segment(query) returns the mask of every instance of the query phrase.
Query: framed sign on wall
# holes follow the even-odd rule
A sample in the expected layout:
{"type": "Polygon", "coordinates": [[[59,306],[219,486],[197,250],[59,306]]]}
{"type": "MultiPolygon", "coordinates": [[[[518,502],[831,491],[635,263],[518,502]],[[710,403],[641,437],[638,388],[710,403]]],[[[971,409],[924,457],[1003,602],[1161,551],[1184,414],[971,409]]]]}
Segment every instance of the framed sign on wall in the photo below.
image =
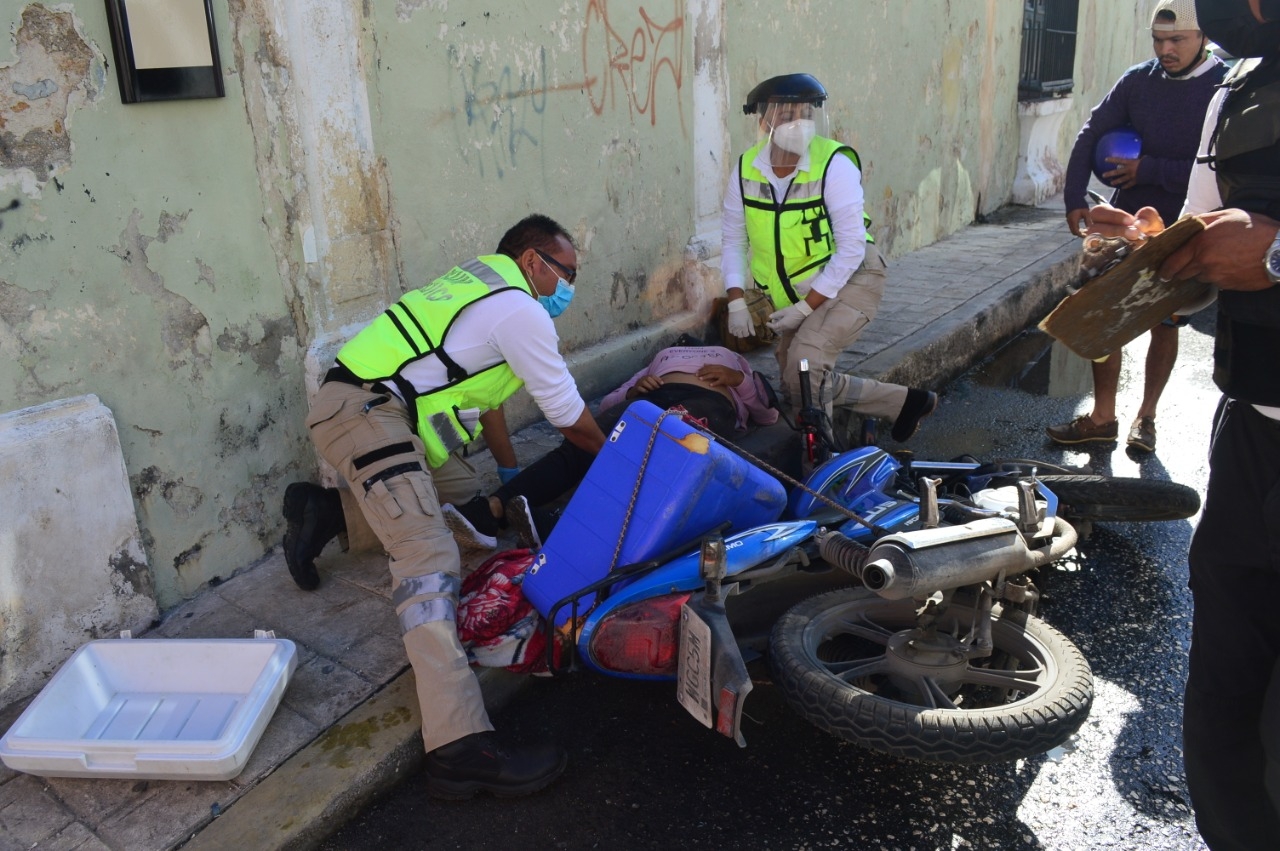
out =
{"type": "Polygon", "coordinates": [[[167,100],[223,97],[224,93],[211,0],[106,0],[106,4],[122,102],[131,103],[167,100]]]}

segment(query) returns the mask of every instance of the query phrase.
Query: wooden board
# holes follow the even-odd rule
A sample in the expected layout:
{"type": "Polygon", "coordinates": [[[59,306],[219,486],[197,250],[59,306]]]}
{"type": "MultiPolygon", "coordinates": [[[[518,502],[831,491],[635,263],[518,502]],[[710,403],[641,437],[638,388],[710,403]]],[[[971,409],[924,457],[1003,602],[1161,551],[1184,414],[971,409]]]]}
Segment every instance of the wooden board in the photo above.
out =
{"type": "Polygon", "coordinates": [[[1081,357],[1096,359],[1108,355],[1170,317],[1180,308],[1204,295],[1209,285],[1194,279],[1164,283],[1157,280],[1157,270],[1170,255],[1205,228],[1202,219],[1189,215],[1147,240],[1115,266],[1063,299],[1038,326],[1081,357]]]}

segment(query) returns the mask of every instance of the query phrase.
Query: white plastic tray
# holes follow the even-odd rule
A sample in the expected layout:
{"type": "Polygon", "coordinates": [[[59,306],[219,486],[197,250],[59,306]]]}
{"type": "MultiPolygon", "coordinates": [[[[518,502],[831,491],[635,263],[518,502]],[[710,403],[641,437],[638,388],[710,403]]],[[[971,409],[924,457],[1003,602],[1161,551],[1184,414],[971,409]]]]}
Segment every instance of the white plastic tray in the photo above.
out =
{"type": "Polygon", "coordinates": [[[240,773],[278,705],[297,664],[295,644],[287,639],[123,639],[94,640],[76,650],[0,740],[0,759],[11,769],[41,776],[158,779],[228,780],[240,773]]]}

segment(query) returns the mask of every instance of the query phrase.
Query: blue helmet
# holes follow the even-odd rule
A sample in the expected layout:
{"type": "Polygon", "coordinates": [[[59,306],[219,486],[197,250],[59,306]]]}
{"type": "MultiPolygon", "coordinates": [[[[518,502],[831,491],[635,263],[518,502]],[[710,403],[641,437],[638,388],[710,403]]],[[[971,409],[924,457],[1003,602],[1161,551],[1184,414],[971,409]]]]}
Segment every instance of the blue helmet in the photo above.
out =
{"type": "Polygon", "coordinates": [[[1107,180],[1101,175],[1114,169],[1115,165],[1106,161],[1108,157],[1127,159],[1136,159],[1141,155],[1142,139],[1132,127],[1125,126],[1111,130],[1099,137],[1094,149],[1093,160],[1093,173],[1106,184],[1107,180]]]}

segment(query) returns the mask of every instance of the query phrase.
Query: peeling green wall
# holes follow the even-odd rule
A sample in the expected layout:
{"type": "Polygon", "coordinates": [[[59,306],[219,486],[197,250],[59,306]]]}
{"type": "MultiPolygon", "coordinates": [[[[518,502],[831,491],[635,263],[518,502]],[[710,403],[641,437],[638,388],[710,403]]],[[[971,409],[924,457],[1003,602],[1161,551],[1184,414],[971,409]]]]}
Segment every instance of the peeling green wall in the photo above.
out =
{"type": "MultiPolygon", "coordinates": [[[[0,203],[23,202],[0,220],[0,410],[14,410],[85,393],[96,393],[114,412],[160,605],[169,608],[208,582],[256,562],[280,542],[280,497],[287,482],[316,475],[316,460],[303,431],[307,384],[325,364],[320,349],[347,336],[406,288],[419,285],[466,257],[491,251],[506,226],[535,209],[558,218],[583,247],[581,285],[573,308],[558,325],[565,347],[585,358],[629,332],[641,340],[658,322],[700,305],[717,287],[690,242],[718,206],[694,195],[708,175],[719,186],[756,131],[740,107],[747,91],[765,76],[799,70],[813,72],[828,86],[833,134],[860,150],[876,233],[890,257],[934,241],[1009,201],[1018,154],[1017,83],[1022,5],[1003,0],[640,0],[502,0],[214,0],[226,98],[121,105],[103,2],[45,4],[0,0],[8,41],[0,46],[0,203]],[[717,151],[707,123],[731,144],[717,151]]],[[[1125,67],[1148,56],[1146,1],[1137,6],[1082,0],[1074,102],[1063,128],[1064,155],[1081,122],[1125,67]]],[[[75,517],[59,533],[76,534],[75,517]]]]}
{"type": "MultiPolygon", "coordinates": [[[[96,393],[115,415],[159,601],[170,606],[212,579],[260,559],[278,541],[279,487],[307,456],[296,421],[304,405],[298,339],[284,300],[275,258],[263,229],[262,191],[253,168],[253,142],[236,76],[227,76],[227,98],[124,106],[119,100],[103,3],[44,6],[4,3],[0,16],[15,26],[16,55],[1,47],[4,154],[22,149],[22,161],[0,160],[0,201],[18,197],[23,205],[0,218],[0,405],[9,411],[83,393],[96,393]]],[[[77,517],[64,517],[58,534],[76,535],[77,517]]],[[[226,8],[218,3],[220,35],[227,33],[226,8]]]]}

